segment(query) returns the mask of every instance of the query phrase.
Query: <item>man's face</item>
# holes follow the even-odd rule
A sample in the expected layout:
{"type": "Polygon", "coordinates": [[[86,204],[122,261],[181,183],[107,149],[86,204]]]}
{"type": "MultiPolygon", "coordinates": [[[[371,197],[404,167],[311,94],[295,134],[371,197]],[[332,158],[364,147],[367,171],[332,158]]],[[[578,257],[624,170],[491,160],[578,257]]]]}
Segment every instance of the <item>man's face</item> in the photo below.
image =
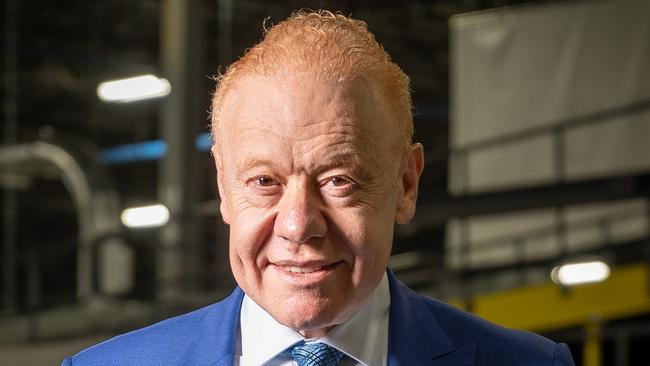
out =
{"type": "Polygon", "coordinates": [[[227,96],[220,114],[219,146],[214,149],[218,171],[222,216],[230,226],[230,261],[235,278],[245,293],[281,323],[309,336],[321,335],[331,327],[344,321],[359,308],[377,286],[386,268],[392,244],[394,222],[409,221],[413,207],[403,208],[416,200],[404,188],[402,161],[393,152],[395,127],[388,103],[363,80],[341,83],[318,83],[304,76],[291,78],[249,76],[238,80],[227,96]]]}

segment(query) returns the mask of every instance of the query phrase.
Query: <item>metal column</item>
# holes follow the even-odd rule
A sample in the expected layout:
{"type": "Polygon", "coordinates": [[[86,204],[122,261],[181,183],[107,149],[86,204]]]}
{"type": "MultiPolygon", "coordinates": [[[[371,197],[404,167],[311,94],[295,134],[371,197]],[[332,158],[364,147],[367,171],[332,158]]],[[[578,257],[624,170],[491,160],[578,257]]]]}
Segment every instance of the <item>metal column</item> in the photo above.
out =
{"type": "MultiPolygon", "coordinates": [[[[4,32],[5,42],[4,53],[5,57],[4,66],[4,112],[4,145],[15,143],[17,122],[17,81],[16,40],[17,36],[16,29],[16,10],[17,4],[15,0],[8,0],[5,4],[5,23],[4,32]]],[[[3,242],[2,262],[3,296],[2,309],[7,312],[13,311],[16,305],[16,252],[17,200],[16,193],[12,187],[6,187],[3,191],[3,206],[2,210],[3,228],[2,242],[3,242]]]]}
{"type": "Polygon", "coordinates": [[[583,347],[583,366],[598,366],[602,365],[602,350],[601,327],[601,323],[599,319],[590,319],[585,327],[586,337],[583,347]]]}
{"type": "Polygon", "coordinates": [[[198,237],[195,220],[191,215],[192,208],[197,200],[197,166],[198,156],[194,146],[194,139],[198,131],[197,125],[206,123],[205,107],[201,107],[201,101],[207,97],[201,93],[200,82],[205,80],[205,74],[201,74],[202,49],[202,16],[199,1],[165,0],[161,2],[161,63],[163,74],[170,82],[172,86],[171,94],[164,100],[161,108],[160,123],[161,135],[168,145],[168,153],[160,163],[159,178],[159,196],[170,212],[170,222],[162,229],[157,256],[157,297],[162,301],[179,299],[184,290],[190,289],[199,283],[195,275],[199,270],[198,237]]]}

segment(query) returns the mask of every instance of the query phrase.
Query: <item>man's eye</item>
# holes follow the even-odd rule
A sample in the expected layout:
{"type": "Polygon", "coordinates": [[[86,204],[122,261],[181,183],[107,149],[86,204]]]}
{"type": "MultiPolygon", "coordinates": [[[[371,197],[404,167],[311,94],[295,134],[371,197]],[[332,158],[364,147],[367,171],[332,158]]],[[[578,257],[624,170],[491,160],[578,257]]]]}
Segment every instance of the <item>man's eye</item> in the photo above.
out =
{"type": "Polygon", "coordinates": [[[342,187],[352,183],[350,180],[344,177],[340,176],[337,176],[330,178],[329,182],[334,186],[338,187],[342,187]]]}
{"type": "Polygon", "coordinates": [[[336,197],[347,197],[353,194],[357,188],[356,182],[349,178],[345,176],[332,176],[322,181],[321,187],[329,196],[336,197]]]}
{"type": "Polygon", "coordinates": [[[269,176],[258,176],[253,179],[253,181],[256,185],[264,187],[268,187],[273,186],[277,184],[277,181],[269,176]]]}
{"type": "Polygon", "coordinates": [[[332,195],[337,196],[345,196],[349,195],[353,193],[357,187],[356,183],[351,179],[345,176],[332,176],[323,181],[322,186],[325,189],[332,195]]]}

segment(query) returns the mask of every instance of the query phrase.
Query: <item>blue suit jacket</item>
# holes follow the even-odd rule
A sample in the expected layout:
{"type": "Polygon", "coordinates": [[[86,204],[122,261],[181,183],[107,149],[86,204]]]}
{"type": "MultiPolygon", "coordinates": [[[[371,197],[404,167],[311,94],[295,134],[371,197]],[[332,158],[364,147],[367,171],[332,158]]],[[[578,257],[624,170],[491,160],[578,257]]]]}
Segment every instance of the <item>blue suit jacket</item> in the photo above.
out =
{"type": "MultiPolygon", "coordinates": [[[[450,306],[414,292],[395,279],[394,275],[388,271],[391,300],[389,322],[389,346],[388,365],[445,365],[493,365],[497,366],[518,365],[534,366],[573,365],[568,348],[565,344],[557,344],[543,337],[527,332],[503,328],[450,306]]],[[[240,307],[244,294],[238,287],[229,297],[218,303],[111,339],[92,347],[64,360],[62,365],[107,366],[148,365],[154,366],[168,365],[233,366],[240,307]]]]}

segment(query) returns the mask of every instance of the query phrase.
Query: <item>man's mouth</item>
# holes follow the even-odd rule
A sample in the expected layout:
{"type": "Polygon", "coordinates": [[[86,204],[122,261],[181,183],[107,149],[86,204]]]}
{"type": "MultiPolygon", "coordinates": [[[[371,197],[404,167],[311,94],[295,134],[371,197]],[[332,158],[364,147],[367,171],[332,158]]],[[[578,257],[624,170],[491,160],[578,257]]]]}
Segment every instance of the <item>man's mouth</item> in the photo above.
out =
{"type": "Polygon", "coordinates": [[[289,262],[291,263],[283,262],[276,262],[271,264],[285,272],[289,273],[298,274],[310,274],[318,272],[325,272],[333,269],[341,262],[322,262],[318,261],[321,263],[303,263],[289,262]]]}
{"type": "Polygon", "coordinates": [[[282,268],[290,272],[295,273],[311,273],[322,270],[324,268],[322,267],[304,267],[286,266],[282,266],[282,268]]]}

